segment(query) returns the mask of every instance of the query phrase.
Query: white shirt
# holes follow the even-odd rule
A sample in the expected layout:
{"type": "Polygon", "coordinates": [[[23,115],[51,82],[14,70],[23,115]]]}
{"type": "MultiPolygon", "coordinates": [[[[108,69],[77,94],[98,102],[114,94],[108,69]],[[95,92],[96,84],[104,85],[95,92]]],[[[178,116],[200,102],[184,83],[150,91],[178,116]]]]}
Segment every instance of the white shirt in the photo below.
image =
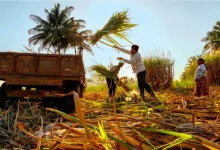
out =
{"type": "Polygon", "coordinates": [[[133,72],[135,73],[139,73],[140,72],[145,71],[145,67],[141,57],[140,53],[138,52],[132,55],[130,51],[122,48],[117,48],[118,50],[125,53],[130,55],[130,60],[122,58],[122,60],[126,63],[131,64],[133,72]]]}
{"type": "Polygon", "coordinates": [[[205,65],[203,64],[202,64],[198,66],[196,71],[195,80],[200,79],[202,77],[207,77],[207,70],[205,65]]]}

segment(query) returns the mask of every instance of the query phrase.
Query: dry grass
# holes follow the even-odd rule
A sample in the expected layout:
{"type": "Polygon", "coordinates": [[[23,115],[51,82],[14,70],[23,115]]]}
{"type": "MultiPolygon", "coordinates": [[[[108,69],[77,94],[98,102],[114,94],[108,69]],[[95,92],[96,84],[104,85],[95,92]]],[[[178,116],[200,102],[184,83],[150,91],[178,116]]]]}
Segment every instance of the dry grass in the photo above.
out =
{"type": "Polygon", "coordinates": [[[0,147],[3,148],[14,148],[12,147],[20,148],[24,148],[28,149],[31,148],[31,142],[32,142],[31,138],[17,129],[17,122],[21,122],[27,125],[31,132],[36,132],[34,131],[38,130],[39,126],[41,123],[41,117],[43,120],[45,125],[49,124],[49,123],[54,121],[57,117],[57,115],[49,112],[44,111],[44,109],[39,106],[39,103],[34,103],[26,101],[25,102],[21,102],[19,101],[17,105],[17,109],[14,105],[8,109],[4,111],[0,111],[0,147]]]}
{"type": "MultiPolygon", "coordinates": [[[[113,104],[111,103],[106,103],[104,100],[94,101],[83,99],[75,101],[76,107],[76,113],[72,115],[65,114],[55,109],[48,109],[48,112],[53,112],[63,117],[66,121],[58,123],[54,122],[48,125],[42,114],[36,111],[34,116],[39,119],[35,121],[26,116],[33,116],[26,112],[25,110],[23,114],[20,108],[17,121],[13,121],[15,117],[10,121],[13,130],[6,130],[10,133],[15,129],[18,134],[17,139],[25,139],[24,145],[20,144],[21,148],[28,149],[31,147],[35,149],[65,149],[115,149],[119,150],[124,149],[148,150],[155,149],[191,149],[220,149],[220,122],[218,118],[220,113],[220,102],[219,87],[213,87],[211,96],[199,98],[194,98],[193,96],[170,91],[167,93],[159,93],[158,96],[163,105],[152,108],[133,101],[129,102],[124,101],[115,103],[116,111],[114,113],[113,104]],[[31,119],[33,123],[29,123],[31,119]],[[18,128],[14,128],[16,124],[18,128]],[[44,125],[41,124],[43,121],[44,125]],[[19,122],[14,124],[14,122],[19,122]]],[[[19,140],[12,140],[19,144],[19,140]]],[[[20,146],[14,144],[14,148],[20,146]]],[[[31,110],[34,110],[33,105],[31,110]]],[[[4,125],[7,127],[10,125],[4,125]]]]}

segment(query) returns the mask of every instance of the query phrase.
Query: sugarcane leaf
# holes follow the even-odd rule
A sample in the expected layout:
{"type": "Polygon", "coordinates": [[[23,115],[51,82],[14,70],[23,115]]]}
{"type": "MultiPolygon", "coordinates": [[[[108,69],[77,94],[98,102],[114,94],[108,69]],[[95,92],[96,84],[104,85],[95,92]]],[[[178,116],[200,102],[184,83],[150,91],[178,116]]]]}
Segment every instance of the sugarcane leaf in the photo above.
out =
{"type": "Polygon", "coordinates": [[[124,40],[128,41],[129,43],[133,43],[128,40],[128,35],[125,33],[128,31],[132,28],[137,26],[137,24],[130,23],[130,18],[128,18],[128,10],[120,12],[118,12],[114,13],[112,16],[101,30],[99,30],[92,36],[91,40],[91,44],[94,45],[98,43],[102,39],[106,40],[111,43],[115,45],[120,45],[118,42],[111,37],[110,36],[110,35],[114,35],[119,37],[124,40]]]}
{"type": "MultiPolygon", "coordinates": [[[[46,110],[53,112],[54,112],[60,115],[64,118],[70,121],[72,121],[76,122],[81,123],[79,119],[78,119],[63,112],[56,109],[50,108],[46,108],[46,110]]],[[[109,138],[117,142],[127,148],[131,150],[136,150],[136,148],[135,148],[129,144],[124,142],[121,140],[108,133],[106,133],[109,138]]],[[[90,129],[94,130],[98,130],[99,129],[95,126],[91,125],[87,123],[87,125],[90,129]]]]}

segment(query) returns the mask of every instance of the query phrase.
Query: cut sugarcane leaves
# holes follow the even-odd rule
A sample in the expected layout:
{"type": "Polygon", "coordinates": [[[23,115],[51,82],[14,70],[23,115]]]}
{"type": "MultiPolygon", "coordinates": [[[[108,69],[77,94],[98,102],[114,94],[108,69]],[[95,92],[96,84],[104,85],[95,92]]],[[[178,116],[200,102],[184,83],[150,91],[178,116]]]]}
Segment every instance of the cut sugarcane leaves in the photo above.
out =
{"type": "Polygon", "coordinates": [[[117,81],[117,85],[122,87],[126,92],[132,91],[130,87],[127,86],[127,82],[128,78],[127,77],[123,77],[119,79],[117,79],[117,78],[113,72],[109,71],[106,67],[101,64],[96,64],[98,65],[94,65],[90,67],[91,70],[96,72],[99,75],[103,77],[112,79],[113,80],[117,81]]]}
{"type": "Polygon", "coordinates": [[[124,40],[130,43],[133,43],[128,39],[128,35],[127,31],[136,26],[138,25],[130,22],[130,18],[128,18],[128,10],[125,11],[119,12],[113,14],[112,16],[106,24],[102,29],[97,31],[92,37],[91,39],[91,43],[92,45],[96,45],[99,42],[108,46],[111,45],[115,45],[120,46],[119,42],[118,42],[111,36],[114,36],[124,40]]]}
{"type": "Polygon", "coordinates": [[[109,71],[106,67],[100,64],[96,64],[98,65],[94,65],[90,67],[91,70],[96,72],[101,76],[106,77],[104,78],[109,78],[115,80],[115,76],[113,72],[109,71]]]}

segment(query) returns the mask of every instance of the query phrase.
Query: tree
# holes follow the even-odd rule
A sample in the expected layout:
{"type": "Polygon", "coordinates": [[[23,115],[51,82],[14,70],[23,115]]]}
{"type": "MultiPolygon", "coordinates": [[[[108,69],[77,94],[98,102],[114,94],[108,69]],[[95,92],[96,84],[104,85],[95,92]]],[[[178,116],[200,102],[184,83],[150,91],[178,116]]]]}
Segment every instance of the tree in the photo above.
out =
{"type": "Polygon", "coordinates": [[[92,53],[92,50],[89,44],[92,33],[90,30],[84,30],[80,32],[75,32],[71,33],[69,38],[69,42],[72,48],[73,47],[75,51],[75,54],[79,53],[77,54],[82,55],[83,50],[85,50],[91,53],[92,53]],[[77,51],[78,49],[78,53],[77,51]]]}
{"type": "Polygon", "coordinates": [[[201,58],[202,55],[195,55],[197,56],[193,56],[189,57],[187,61],[188,61],[188,62],[185,68],[183,73],[181,75],[180,80],[183,81],[188,81],[186,80],[190,81],[194,81],[194,77],[197,66],[198,66],[197,63],[198,58],[201,58]]]}
{"type": "Polygon", "coordinates": [[[50,10],[52,11],[47,11],[49,10],[45,9],[46,16],[46,20],[45,20],[40,17],[35,15],[31,15],[30,18],[38,25],[33,28],[29,30],[29,34],[33,35],[29,40],[29,44],[35,45],[40,44],[40,46],[38,50],[40,51],[44,49],[48,49],[53,48],[55,53],[65,53],[68,48],[73,47],[75,48],[79,46],[82,47],[87,50],[91,51],[90,45],[86,44],[86,41],[90,37],[89,32],[89,30],[79,32],[80,29],[86,27],[84,26],[85,22],[84,20],[75,20],[74,17],[70,17],[71,14],[74,8],[70,6],[71,7],[67,6],[65,9],[61,10],[60,5],[61,4],[55,4],[55,7],[50,10]]]}
{"type": "Polygon", "coordinates": [[[206,42],[206,43],[204,47],[204,52],[209,51],[207,52],[213,53],[220,50],[220,21],[218,21],[215,26],[214,26],[212,31],[207,32],[206,38],[205,36],[202,40],[204,42],[206,42]]]}

